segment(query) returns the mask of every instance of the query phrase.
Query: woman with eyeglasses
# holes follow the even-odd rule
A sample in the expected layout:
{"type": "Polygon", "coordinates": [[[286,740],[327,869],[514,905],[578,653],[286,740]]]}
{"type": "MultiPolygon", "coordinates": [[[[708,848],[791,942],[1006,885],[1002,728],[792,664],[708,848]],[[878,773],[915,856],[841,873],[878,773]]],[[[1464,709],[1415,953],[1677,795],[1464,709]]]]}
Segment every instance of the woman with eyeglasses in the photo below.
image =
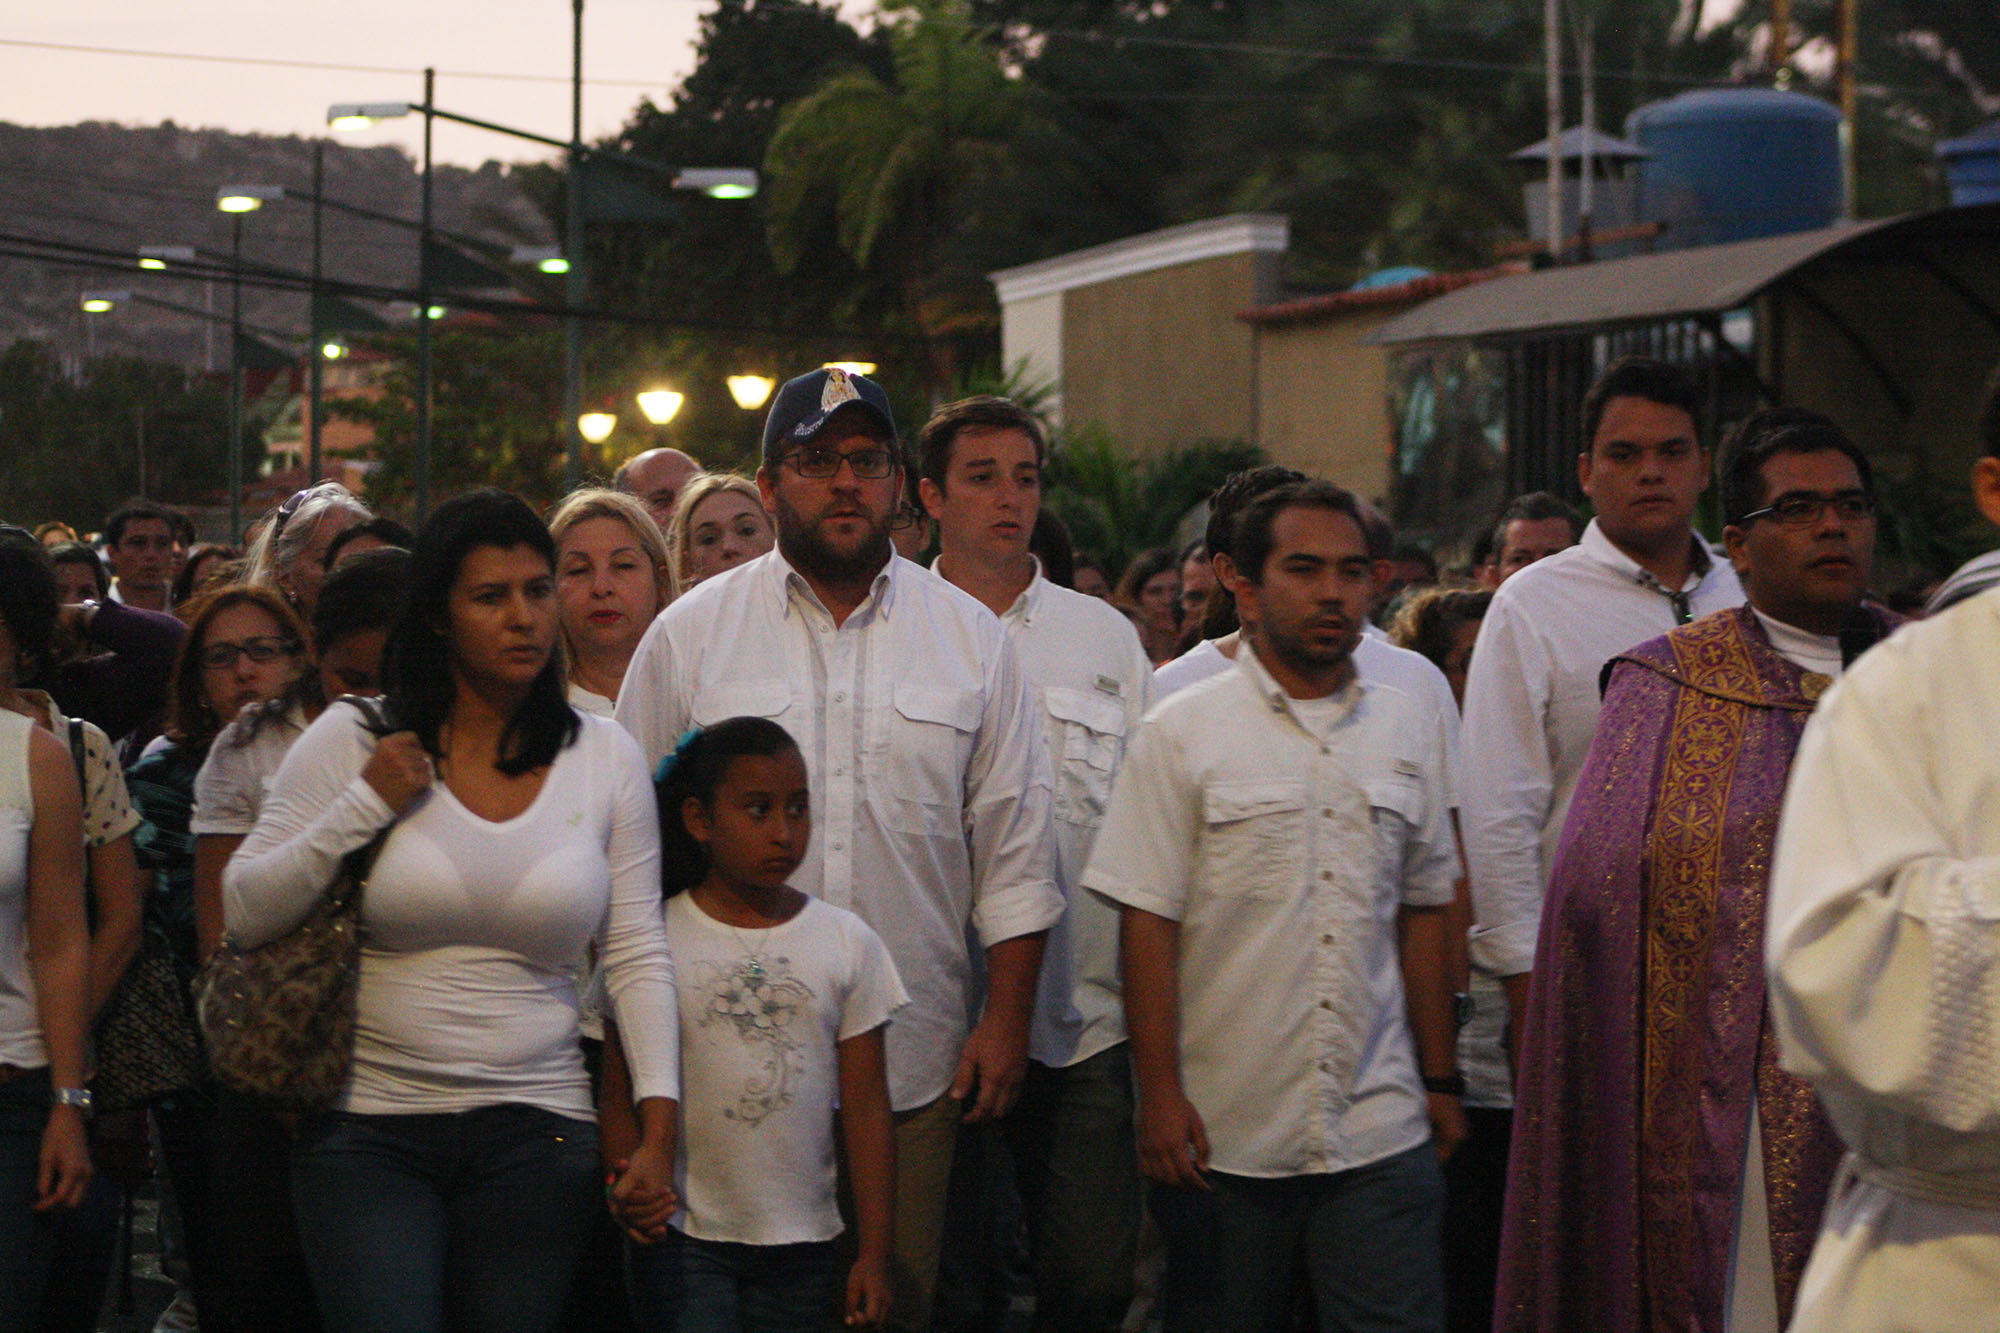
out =
{"type": "Polygon", "coordinates": [[[440,504],[415,540],[409,605],[390,633],[383,677],[398,732],[378,737],[356,709],[331,707],[297,742],[277,775],[256,827],[229,863],[224,882],[228,930],[247,948],[292,931],[327,890],[345,856],[381,838],[360,902],[362,939],[353,1075],[332,1109],[303,1119],[292,1159],[297,1217],[325,1326],[332,1330],[426,1329],[530,1333],[555,1327],[603,1196],[592,1095],[578,1042],[575,970],[595,944],[632,1068],[643,1135],[617,1188],[623,1196],[672,1188],[679,1027],[672,969],[658,897],[658,826],[646,762],[618,724],[571,708],[559,659],[555,545],[542,521],[517,497],[481,489],[440,504]]]}
{"type": "MultiPolygon", "coordinates": [[[[407,598],[408,553],[383,549],[343,561],[319,590],[309,634],[287,603],[268,588],[235,585],[213,594],[229,608],[182,659],[198,677],[211,711],[223,721],[198,768],[186,827],[193,841],[192,904],[200,958],[215,950],[223,935],[222,872],[231,854],[256,825],[268,789],[294,742],[333,697],[377,694],[384,639],[407,598]],[[306,649],[308,637],[320,646],[316,659],[306,649]]],[[[219,1138],[229,1146],[211,1162],[211,1189],[224,1204],[213,1211],[211,1233],[215,1275],[209,1294],[196,1297],[203,1321],[228,1329],[317,1329],[317,1309],[294,1220],[290,1181],[290,1130],[277,1116],[249,1099],[218,1088],[215,1115],[219,1138]]],[[[177,706],[190,696],[176,688],[177,706]]]]}
{"type": "MultiPolygon", "coordinates": [[[[181,1011],[162,1019],[192,1028],[194,1012],[185,992],[202,957],[196,926],[195,838],[189,827],[198,776],[217,736],[246,709],[284,697],[303,678],[305,629],[284,599],[268,588],[235,583],[196,597],[184,607],[190,626],[171,674],[166,728],[128,773],[128,785],[144,822],[134,838],[142,866],[153,873],[153,890],[147,901],[147,928],[162,937],[181,983],[181,1011]]],[[[213,1085],[206,1078],[169,1094],[152,1107],[161,1160],[183,1219],[190,1284],[174,1301],[183,1308],[191,1301],[205,1325],[219,1329],[238,1327],[219,1235],[223,1210],[236,1205],[218,1186],[212,1150],[216,1132],[216,1105],[213,1085]]]]}

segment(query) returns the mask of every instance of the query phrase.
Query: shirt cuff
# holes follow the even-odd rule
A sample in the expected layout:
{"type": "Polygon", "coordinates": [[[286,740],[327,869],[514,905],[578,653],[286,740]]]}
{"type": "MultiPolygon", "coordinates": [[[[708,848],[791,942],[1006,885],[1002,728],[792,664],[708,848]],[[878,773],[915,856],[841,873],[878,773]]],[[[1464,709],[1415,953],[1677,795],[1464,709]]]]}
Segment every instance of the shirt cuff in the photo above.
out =
{"type": "Polygon", "coordinates": [[[1504,977],[1531,972],[1534,968],[1539,921],[1525,920],[1475,931],[1471,937],[1471,949],[1486,962],[1486,968],[1493,976],[1504,977]]]}
{"type": "Polygon", "coordinates": [[[1047,930],[1061,918],[1065,905],[1063,897],[1051,880],[1031,882],[984,894],[975,900],[971,920],[983,949],[1010,939],[1047,930]]]}
{"type": "Polygon", "coordinates": [[[1185,897],[1172,897],[1133,885],[1117,881],[1086,884],[1086,890],[1107,901],[1115,907],[1132,907],[1177,922],[1182,919],[1185,909],[1185,897]]]}

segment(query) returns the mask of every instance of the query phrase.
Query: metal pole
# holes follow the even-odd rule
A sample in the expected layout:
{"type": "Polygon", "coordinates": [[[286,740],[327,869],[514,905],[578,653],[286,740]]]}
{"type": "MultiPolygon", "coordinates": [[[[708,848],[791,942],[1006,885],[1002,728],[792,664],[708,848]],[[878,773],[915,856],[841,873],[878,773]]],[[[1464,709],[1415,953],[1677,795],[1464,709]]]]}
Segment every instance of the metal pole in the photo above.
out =
{"type": "Polygon", "coordinates": [[[425,68],[423,151],[421,182],[420,237],[417,280],[418,298],[418,378],[416,392],[416,469],[414,483],[414,513],[419,522],[427,515],[432,447],[432,353],[429,268],[432,224],[432,142],[435,69],[425,68]]]}
{"type": "Polygon", "coordinates": [[[1561,201],[1562,169],[1559,151],[1559,139],[1562,128],[1561,83],[1560,0],[1545,0],[1545,87],[1547,134],[1549,151],[1546,211],[1549,253],[1553,261],[1560,262],[1563,250],[1563,231],[1561,201]]]}
{"type": "Polygon", "coordinates": [[[1855,138],[1857,39],[1857,20],[1855,0],[1839,0],[1837,11],[1837,51],[1836,74],[1841,116],[1839,132],[1843,193],[1843,218],[1852,220],[1856,213],[1857,194],[1856,183],[1855,138]]]}
{"type": "Polygon", "coordinates": [[[575,490],[581,482],[583,441],[580,428],[582,336],[581,320],[575,312],[583,305],[587,286],[585,278],[584,213],[582,198],[582,31],[584,0],[572,0],[573,26],[572,128],[566,187],[566,225],[564,244],[569,263],[565,279],[565,304],[569,309],[564,325],[563,423],[566,441],[565,462],[565,491],[575,490]]]}
{"type": "Polygon", "coordinates": [[[1590,251],[1594,204],[1594,154],[1591,140],[1595,132],[1594,53],[1594,15],[1586,14],[1579,19],[1579,75],[1581,82],[1581,108],[1580,121],[1582,132],[1579,198],[1579,258],[1587,262],[1592,258],[1590,251]]]}
{"type": "Polygon", "coordinates": [[[320,317],[321,300],[324,167],[325,139],[315,140],[313,181],[312,242],[312,263],[310,284],[308,353],[309,369],[309,398],[306,426],[309,446],[308,485],[318,484],[322,471],[321,414],[323,386],[320,317]]]}
{"type": "Polygon", "coordinates": [[[243,377],[241,354],[242,325],[241,308],[241,260],[242,214],[232,214],[231,326],[229,417],[229,434],[227,444],[229,501],[229,540],[232,544],[240,540],[241,528],[242,473],[243,377]]]}

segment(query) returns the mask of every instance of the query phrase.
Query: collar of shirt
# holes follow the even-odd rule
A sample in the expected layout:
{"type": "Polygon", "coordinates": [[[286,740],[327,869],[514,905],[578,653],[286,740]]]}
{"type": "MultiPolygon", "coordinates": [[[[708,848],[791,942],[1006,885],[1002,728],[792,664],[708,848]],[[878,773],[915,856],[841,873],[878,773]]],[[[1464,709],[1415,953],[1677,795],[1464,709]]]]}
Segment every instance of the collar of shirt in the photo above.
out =
{"type": "MultiPolygon", "coordinates": [[[[1273,712],[1281,712],[1317,743],[1317,733],[1300,718],[1294,708],[1292,699],[1270,674],[1254,644],[1246,637],[1236,659],[1239,668],[1249,677],[1260,696],[1267,701],[1273,712]]],[[[1361,700],[1365,687],[1357,671],[1344,686],[1331,697],[1337,702],[1336,717],[1342,721],[1349,717],[1361,700]]]]}
{"type": "MultiPolygon", "coordinates": [[[[777,547],[760,559],[769,562],[766,574],[773,596],[778,599],[781,617],[789,617],[794,607],[810,608],[831,619],[831,615],[804,575],[797,570],[777,547]]],[[[901,577],[896,566],[910,564],[892,551],[888,561],[872,580],[869,593],[848,618],[875,616],[886,620],[892,612],[896,582],[901,577]]]]}
{"type": "MultiPolygon", "coordinates": [[[[1673,590],[1666,590],[1652,574],[1618,547],[1603,532],[1598,521],[1594,517],[1588,524],[1579,543],[1593,558],[1635,582],[1654,588],[1669,596],[1673,590]]],[[[1714,559],[1706,543],[1690,529],[1689,536],[1692,557],[1690,573],[1680,592],[1691,592],[1706,579],[1714,567],[1714,559]]]]}

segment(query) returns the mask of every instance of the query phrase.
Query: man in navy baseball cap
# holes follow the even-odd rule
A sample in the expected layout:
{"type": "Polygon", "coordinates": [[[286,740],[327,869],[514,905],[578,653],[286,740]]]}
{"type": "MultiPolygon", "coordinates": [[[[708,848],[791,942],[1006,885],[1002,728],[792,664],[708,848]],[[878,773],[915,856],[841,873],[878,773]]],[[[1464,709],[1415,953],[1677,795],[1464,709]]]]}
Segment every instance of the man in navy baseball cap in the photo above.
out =
{"type": "Polygon", "coordinates": [[[892,443],[897,434],[888,398],[880,386],[867,377],[838,368],[823,368],[795,377],[782,386],[775,395],[765,425],[762,444],[764,463],[769,464],[819,433],[835,413],[852,403],[876,418],[892,443]]]}

